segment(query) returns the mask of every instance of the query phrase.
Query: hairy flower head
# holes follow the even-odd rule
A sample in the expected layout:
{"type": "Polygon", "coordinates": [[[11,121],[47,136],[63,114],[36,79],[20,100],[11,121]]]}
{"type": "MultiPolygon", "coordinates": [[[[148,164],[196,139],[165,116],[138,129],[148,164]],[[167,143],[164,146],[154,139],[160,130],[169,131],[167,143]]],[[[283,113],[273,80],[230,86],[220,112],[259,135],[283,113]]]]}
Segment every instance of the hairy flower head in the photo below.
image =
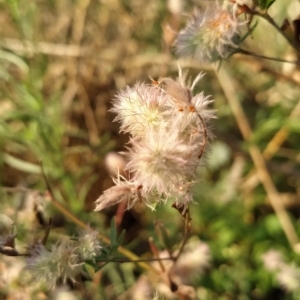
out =
{"type": "Polygon", "coordinates": [[[76,252],[79,255],[80,259],[84,261],[89,260],[94,260],[95,258],[99,253],[102,247],[99,240],[97,231],[94,230],[88,227],[88,228],[79,231],[79,235],[77,243],[76,252]]]}
{"type": "Polygon", "coordinates": [[[146,137],[142,140],[131,140],[131,147],[129,150],[129,155],[130,161],[126,167],[134,173],[134,179],[139,182],[143,186],[145,190],[150,190],[154,189],[159,194],[168,194],[177,189],[186,181],[192,177],[195,170],[195,166],[198,162],[194,158],[193,154],[196,151],[197,145],[190,145],[183,142],[179,139],[178,133],[175,130],[171,132],[160,131],[158,132],[153,131],[148,133],[146,137]]]}
{"type": "Polygon", "coordinates": [[[61,279],[64,283],[68,278],[75,282],[75,276],[80,272],[82,265],[75,251],[74,243],[68,240],[64,240],[59,242],[51,247],[51,251],[47,250],[42,243],[38,243],[32,246],[29,252],[30,255],[26,262],[27,264],[25,268],[30,272],[33,282],[37,283],[42,284],[51,289],[55,287],[58,280],[61,279]]]}
{"type": "Polygon", "coordinates": [[[191,188],[195,181],[196,169],[208,143],[209,133],[206,123],[214,117],[214,112],[207,107],[212,101],[202,93],[194,95],[193,89],[204,74],[199,74],[191,84],[186,80],[188,75],[179,68],[179,75],[177,79],[163,78],[158,81],[152,81],[152,85],[136,84],[133,88],[127,87],[125,91],[120,92],[114,100],[112,111],[117,114],[116,120],[121,121],[121,130],[129,133],[131,137],[127,153],[128,161],[125,170],[131,176],[130,181],[119,175],[114,181],[115,185],[104,192],[96,201],[96,211],[124,201],[128,203],[127,207],[130,208],[139,200],[153,209],[157,203],[173,198],[177,205],[186,207],[192,200],[191,188]]]}
{"type": "Polygon", "coordinates": [[[221,9],[217,3],[209,5],[205,11],[198,9],[195,10],[191,19],[187,25],[178,35],[175,44],[176,53],[180,56],[190,56],[202,62],[213,62],[222,59],[227,59],[234,53],[240,40],[239,30],[242,24],[233,13],[227,10],[221,9]]]}
{"type": "Polygon", "coordinates": [[[203,274],[205,270],[206,270],[210,267],[211,259],[211,252],[209,246],[205,243],[200,241],[195,238],[191,238],[193,239],[187,244],[185,249],[174,268],[172,269],[172,273],[180,277],[182,282],[186,284],[190,283],[192,278],[199,275],[203,274]]]}
{"type": "Polygon", "coordinates": [[[163,122],[163,104],[164,98],[160,89],[155,86],[142,83],[138,83],[133,88],[127,87],[125,91],[120,92],[114,100],[111,111],[117,113],[116,121],[121,121],[121,131],[128,132],[134,136],[139,135],[145,131],[145,129],[155,127],[162,126],[163,122]]]}

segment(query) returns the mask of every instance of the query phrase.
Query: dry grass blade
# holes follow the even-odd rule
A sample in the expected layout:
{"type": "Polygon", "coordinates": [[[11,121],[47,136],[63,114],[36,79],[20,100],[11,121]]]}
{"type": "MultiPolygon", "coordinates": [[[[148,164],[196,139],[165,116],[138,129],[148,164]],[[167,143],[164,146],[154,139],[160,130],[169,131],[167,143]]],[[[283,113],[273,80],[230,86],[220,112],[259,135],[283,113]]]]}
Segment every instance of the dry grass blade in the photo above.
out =
{"type": "MultiPolygon", "coordinates": [[[[284,127],[282,127],[273,137],[270,141],[265,149],[262,154],[264,159],[266,160],[270,160],[272,158],[289,135],[289,130],[284,127]]],[[[241,187],[247,193],[249,192],[253,189],[259,184],[259,180],[257,172],[254,170],[252,170],[247,177],[241,187]]],[[[300,103],[298,103],[291,113],[288,119],[293,119],[300,116],[300,103]]]]}
{"type": "Polygon", "coordinates": [[[1,43],[2,47],[17,53],[21,55],[27,56],[31,56],[39,53],[49,55],[57,56],[78,57],[82,57],[85,55],[86,49],[80,47],[80,46],[76,45],[58,44],[43,42],[34,43],[30,41],[26,40],[22,40],[7,38],[2,38],[1,43]]]}
{"type": "MultiPolygon", "coordinates": [[[[270,202],[277,216],[285,234],[293,250],[297,252],[299,247],[299,239],[288,214],[287,213],[283,205],[278,192],[267,169],[263,156],[258,147],[254,145],[249,145],[249,152],[259,176],[260,181],[264,187],[270,202]]],[[[250,141],[252,133],[249,123],[237,96],[231,81],[229,75],[224,66],[215,73],[224,92],[243,137],[245,141],[250,141]]]]}

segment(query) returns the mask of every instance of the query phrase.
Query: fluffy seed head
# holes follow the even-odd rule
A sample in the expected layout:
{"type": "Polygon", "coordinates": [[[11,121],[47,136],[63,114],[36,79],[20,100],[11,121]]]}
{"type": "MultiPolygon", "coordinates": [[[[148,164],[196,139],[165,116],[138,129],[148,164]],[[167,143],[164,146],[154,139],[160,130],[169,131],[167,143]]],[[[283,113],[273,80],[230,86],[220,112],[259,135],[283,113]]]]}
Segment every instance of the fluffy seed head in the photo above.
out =
{"type": "Polygon", "coordinates": [[[143,83],[138,83],[133,88],[127,87],[126,90],[118,94],[113,103],[113,107],[110,111],[117,113],[116,121],[121,121],[121,131],[128,132],[132,135],[135,136],[142,134],[147,128],[153,128],[162,126],[163,122],[163,104],[164,98],[161,91],[158,87],[147,85],[143,83]]]}
{"type": "Polygon", "coordinates": [[[193,175],[194,168],[197,163],[198,162],[189,160],[191,159],[198,145],[189,145],[179,140],[177,131],[169,132],[162,131],[158,132],[153,131],[148,133],[144,139],[139,141],[135,140],[131,140],[131,147],[129,150],[129,155],[130,161],[126,167],[134,173],[134,179],[138,181],[143,186],[145,190],[155,189],[159,194],[168,194],[173,190],[179,188],[183,182],[184,182],[193,175]]]}
{"type": "Polygon", "coordinates": [[[287,264],[284,260],[283,255],[278,251],[274,250],[270,250],[264,254],[262,258],[266,269],[276,274],[276,278],[278,282],[286,291],[291,293],[299,290],[300,272],[299,268],[292,264],[287,264]]]}
{"type": "Polygon", "coordinates": [[[235,52],[236,49],[240,40],[239,29],[242,24],[230,11],[221,9],[217,4],[212,4],[204,11],[198,9],[194,11],[194,13],[191,19],[185,28],[179,33],[175,42],[175,48],[178,55],[183,57],[190,56],[202,62],[213,62],[222,59],[226,59],[235,52]]]}
{"type": "Polygon", "coordinates": [[[29,252],[30,256],[26,262],[27,264],[25,268],[30,272],[33,282],[38,283],[44,285],[50,289],[53,289],[56,285],[57,282],[60,278],[64,283],[68,278],[75,282],[75,277],[81,269],[82,263],[80,263],[79,258],[74,251],[74,244],[68,240],[64,240],[51,247],[51,251],[48,251],[42,243],[38,243],[31,247],[29,252]]]}
{"type": "Polygon", "coordinates": [[[191,85],[186,81],[187,73],[183,73],[179,67],[179,75],[177,79],[163,78],[158,81],[152,80],[152,85],[136,84],[133,88],[127,87],[125,91],[120,92],[114,100],[112,111],[117,114],[116,120],[121,121],[121,130],[128,132],[131,136],[127,154],[128,160],[124,174],[130,174],[131,178],[129,180],[119,175],[114,180],[115,186],[105,191],[96,201],[96,212],[125,200],[128,204],[128,208],[132,207],[137,200],[141,201],[153,209],[157,203],[164,202],[171,197],[177,204],[185,208],[192,200],[191,188],[195,181],[196,169],[208,143],[209,135],[206,123],[214,117],[214,112],[208,109],[208,105],[212,101],[202,93],[194,95],[193,90],[198,81],[202,78],[203,74],[198,75],[191,85]]]}

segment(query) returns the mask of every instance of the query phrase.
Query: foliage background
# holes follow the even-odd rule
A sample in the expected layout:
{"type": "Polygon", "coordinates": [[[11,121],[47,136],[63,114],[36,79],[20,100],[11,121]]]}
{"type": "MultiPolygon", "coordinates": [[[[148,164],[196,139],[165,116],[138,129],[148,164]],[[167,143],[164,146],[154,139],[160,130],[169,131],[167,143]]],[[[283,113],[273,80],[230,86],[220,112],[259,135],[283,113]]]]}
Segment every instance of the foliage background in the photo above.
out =
{"type": "MultiPolygon", "coordinates": [[[[81,220],[109,236],[111,218],[115,215],[119,216],[118,232],[127,229],[123,245],[141,257],[152,257],[147,239],[152,236],[158,248],[165,249],[156,229],[160,226],[166,229],[174,248],[178,247],[183,235],[183,223],[179,214],[167,204],[152,212],[139,205],[123,214],[114,207],[99,213],[93,213],[94,201],[112,182],[105,166],[105,156],[111,151],[122,151],[128,139],[126,135],[119,135],[118,123],[112,123],[114,116],[108,112],[110,100],[118,90],[139,81],[149,81],[148,76],[155,78],[167,75],[177,76],[177,61],[172,52],[173,31],[177,31],[184,25],[186,18],[184,14],[192,11],[194,5],[202,5],[203,1],[184,1],[180,15],[175,15],[165,1],[111,0],[45,1],[2,0],[0,4],[0,104],[1,230],[7,229],[8,219],[14,221],[18,247],[22,249],[36,237],[42,236],[49,217],[54,221],[49,243],[65,235],[75,235],[77,226],[52,204],[40,168],[41,161],[56,199],[81,220]],[[33,207],[36,198],[41,198],[42,208],[33,207]],[[36,217],[41,209],[43,221],[37,222],[36,217]]],[[[195,274],[192,283],[199,299],[299,299],[299,289],[293,292],[286,291],[263,265],[262,254],[271,249],[279,250],[284,256],[287,263],[299,264],[299,255],[290,246],[263,187],[253,172],[254,166],[248,149],[254,144],[263,153],[276,133],[281,132],[282,141],[276,138],[274,155],[266,158],[268,170],[295,229],[299,235],[300,174],[299,97],[300,70],[298,66],[237,55],[222,64],[220,72],[215,72],[213,66],[204,66],[190,60],[180,60],[180,65],[190,70],[191,78],[204,69],[206,75],[197,88],[212,96],[218,118],[213,125],[214,138],[204,166],[198,169],[200,181],[195,191],[195,203],[191,209],[193,236],[208,244],[211,251],[210,267],[202,274],[195,274]],[[245,141],[235,117],[246,117],[254,134],[245,141]],[[228,95],[240,103],[246,116],[233,114],[228,95]]],[[[133,299],[130,290],[142,274],[151,277],[147,272],[131,263],[118,264],[110,263],[93,276],[93,281],[51,292],[31,288],[18,274],[22,268],[22,258],[0,257],[0,299],[19,299],[21,294],[30,299],[58,298],[58,293],[66,292],[71,299],[133,299]]],[[[245,40],[244,47],[260,54],[292,60],[297,58],[281,36],[268,24],[259,18],[252,35],[245,40]]],[[[278,0],[270,7],[269,13],[279,25],[286,19],[293,20],[300,12],[300,1],[278,0]]]]}

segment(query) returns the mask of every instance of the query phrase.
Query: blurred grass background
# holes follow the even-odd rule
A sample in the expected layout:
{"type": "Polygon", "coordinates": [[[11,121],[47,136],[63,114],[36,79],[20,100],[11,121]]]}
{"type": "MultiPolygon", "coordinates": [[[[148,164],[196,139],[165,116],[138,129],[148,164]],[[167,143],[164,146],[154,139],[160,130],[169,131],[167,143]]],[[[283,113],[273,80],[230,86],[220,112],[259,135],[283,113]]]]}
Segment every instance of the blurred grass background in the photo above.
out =
{"type": "MultiPolygon", "coordinates": [[[[0,102],[1,233],[7,230],[7,217],[15,224],[18,247],[23,248],[35,238],[42,236],[49,217],[53,220],[50,243],[65,235],[73,236],[78,228],[52,205],[46,192],[47,187],[41,172],[42,163],[56,199],[65,205],[76,216],[104,234],[108,233],[111,218],[118,212],[116,207],[97,213],[93,212],[94,202],[103,191],[113,184],[105,165],[105,157],[110,151],[123,151],[129,137],[119,134],[119,125],[113,122],[114,116],[108,112],[110,101],[117,91],[138,81],[149,81],[148,75],[155,79],[166,75],[177,76],[177,61],[172,52],[173,35],[185,24],[186,13],[190,13],[195,5],[202,5],[203,1],[182,1],[182,8],[176,9],[177,1],[99,0],[57,1],[5,0],[0,2],[0,102]],[[36,216],[41,209],[43,216],[37,223],[36,216]]],[[[214,139],[204,166],[198,170],[200,180],[195,190],[195,203],[191,210],[193,235],[209,245],[211,253],[210,267],[202,274],[195,272],[191,285],[195,287],[198,299],[299,299],[300,288],[293,292],[286,291],[264,267],[261,256],[268,250],[275,249],[282,252],[287,262],[299,263],[299,256],[291,248],[262,186],[253,171],[254,166],[248,149],[255,144],[262,153],[278,131],[283,140],[275,139],[275,150],[267,161],[267,167],[295,229],[299,235],[300,197],[300,133],[299,119],[300,73],[298,66],[238,56],[222,64],[224,72],[217,75],[211,66],[204,66],[190,60],[180,60],[180,66],[190,69],[191,78],[204,69],[206,75],[195,90],[212,96],[218,118],[213,125],[214,139]],[[248,141],[243,138],[227,98],[224,75],[234,88],[234,95],[241,105],[254,133],[248,141]]],[[[147,238],[152,237],[160,250],[164,249],[156,229],[160,226],[166,228],[174,247],[178,247],[183,235],[183,223],[179,214],[167,204],[152,212],[139,205],[130,211],[124,213],[118,226],[120,232],[126,228],[124,246],[142,257],[151,257],[147,238]]],[[[70,287],[60,291],[68,293],[65,299],[138,299],[131,290],[145,271],[128,264],[109,264],[95,275],[92,282],[83,283],[83,287],[70,287]]],[[[22,259],[0,256],[0,299],[58,299],[58,292],[41,291],[30,287],[22,281],[22,276],[13,276],[22,269],[22,259]]],[[[258,53],[291,60],[296,59],[291,49],[272,27],[261,19],[252,35],[247,38],[244,47],[258,53]]],[[[285,19],[292,20],[300,13],[299,1],[277,0],[270,10],[270,15],[281,24],[285,19]]]]}

